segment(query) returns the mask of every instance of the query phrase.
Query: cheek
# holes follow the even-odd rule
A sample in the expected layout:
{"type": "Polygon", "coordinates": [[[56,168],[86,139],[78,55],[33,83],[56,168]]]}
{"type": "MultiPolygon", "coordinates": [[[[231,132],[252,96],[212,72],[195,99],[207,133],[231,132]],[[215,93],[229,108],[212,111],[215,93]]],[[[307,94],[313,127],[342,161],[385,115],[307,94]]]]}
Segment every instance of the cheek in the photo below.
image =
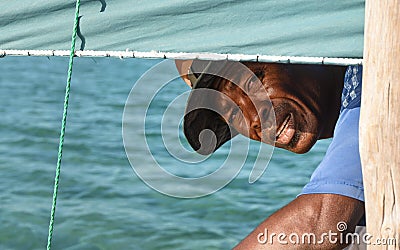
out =
{"type": "Polygon", "coordinates": [[[221,117],[220,118],[226,123],[228,123],[229,115],[225,112],[226,113],[222,112],[217,112],[221,117]]]}
{"type": "Polygon", "coordinates": [[[250,133],[249,135],[248,119],[244,116],[246,115],[238,115],[237,119],[235,120],[233,124],[232,124],[236,131],[243,135],[247,137],[249,137],[250,133]]]}

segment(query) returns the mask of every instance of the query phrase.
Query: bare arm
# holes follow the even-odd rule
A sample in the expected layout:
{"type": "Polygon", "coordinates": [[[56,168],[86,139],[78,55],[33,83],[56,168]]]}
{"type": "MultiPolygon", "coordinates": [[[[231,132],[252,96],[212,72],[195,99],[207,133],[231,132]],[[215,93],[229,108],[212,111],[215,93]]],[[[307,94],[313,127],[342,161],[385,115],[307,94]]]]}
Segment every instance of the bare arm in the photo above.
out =
{"type": "MultiPolygon", "coordinates": [[[[347,230],[342,232],[344,236],[348,232],[354,232],[355,227],[364,213],[364,203],[358,200],[340,195],[328,194],[309,194],[305,195],[301,195],[290,203],[273,214],[263,222],[241,242],[234,248],[235,250],[268,249],[343,249],[346,245],[340,243],[340,237],[336,237],[337,241],[336,244],[326,235],[322,243],[318,244],[323,233],[341,233],[337,228],[338,222],[345,222],[347,226],[347,230]],[[308,237],[305,237],[305,244],[302,244],[302,235],[313,233],[316,237],[316,244],[308,244],[308,237]],[[299,244],[292,244],[290,238],[292,242],[296,241],[296,234],[299,238],[299,244]],[[286,237],[279,240],[279,233],[283,233],[286,237]],[[278,241],[285,242],[288,244],[283,244],[278,241]]],[[[333,235],[332,239],[336,239],[333,235]]]]}

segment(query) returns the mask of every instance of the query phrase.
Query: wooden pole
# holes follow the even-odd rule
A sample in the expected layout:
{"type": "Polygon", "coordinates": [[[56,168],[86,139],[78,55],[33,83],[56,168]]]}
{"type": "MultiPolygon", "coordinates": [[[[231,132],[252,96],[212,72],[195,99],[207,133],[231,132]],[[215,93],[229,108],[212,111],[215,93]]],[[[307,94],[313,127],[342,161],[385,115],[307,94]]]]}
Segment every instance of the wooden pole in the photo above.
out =
{"type": "Polygon", "coordinates": [[[371,244],[368,249],[400,249],[400,112],[400,0],[366,0],[364,44],[364,61],[363,76],[362,99],[360,121],[360,151],[363,170],[367,224],[367,232],[374,237],[370,239],[371,244]],[[378,240],[383,243],[382,239],[389,239],[386,245],[372,245],[378,240]]]}

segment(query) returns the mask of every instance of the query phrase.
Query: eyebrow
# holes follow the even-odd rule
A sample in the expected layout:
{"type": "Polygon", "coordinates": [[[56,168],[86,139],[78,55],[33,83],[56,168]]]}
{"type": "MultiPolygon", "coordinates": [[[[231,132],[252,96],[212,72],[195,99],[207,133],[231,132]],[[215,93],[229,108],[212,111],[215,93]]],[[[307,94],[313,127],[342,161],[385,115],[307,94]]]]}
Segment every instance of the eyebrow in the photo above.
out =
{"type": "Polygon", "coordinates": [[[237,106],[233,107],[233,108],[228,118],[228,124],[232,124],[233,122],[233,118],[239,111],[240,110],[241,110],[240,106],[237,106]]]}
{"type": "Polygon", "coordinates": [[[224,113],[226,113],[230,110],[227,109],[231,107],[229,106],[233,106],[224,98],[221,98],[218,103],[220,105],[221,109],[221,111],[224,113]]]}
{"type": "Polygon", "coordinates": [[[262,77],[263,79],[265,75],[265,73],[262,69],[258,69],[253,72],[261,81],[262,77]]]}

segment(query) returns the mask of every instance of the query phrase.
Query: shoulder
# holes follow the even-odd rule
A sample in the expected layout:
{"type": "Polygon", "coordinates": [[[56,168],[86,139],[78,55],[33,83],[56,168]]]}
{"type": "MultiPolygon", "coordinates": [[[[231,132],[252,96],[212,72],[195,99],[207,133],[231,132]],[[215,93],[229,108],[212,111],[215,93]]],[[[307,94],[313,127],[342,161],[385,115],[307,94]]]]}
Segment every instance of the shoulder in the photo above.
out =
{"type": "Polygon", "coordinates": [[[360,107],[361,103],[362,76],[362,66],[360,65],[354,65],[352,66],[348,66],[348,67],[345,74],[344,81],[344,87],[342,93],[342,99],[341,97],[342,104],[341,111],[343,111],[343,109],[351,109],[356,107],[360,107]]]}

